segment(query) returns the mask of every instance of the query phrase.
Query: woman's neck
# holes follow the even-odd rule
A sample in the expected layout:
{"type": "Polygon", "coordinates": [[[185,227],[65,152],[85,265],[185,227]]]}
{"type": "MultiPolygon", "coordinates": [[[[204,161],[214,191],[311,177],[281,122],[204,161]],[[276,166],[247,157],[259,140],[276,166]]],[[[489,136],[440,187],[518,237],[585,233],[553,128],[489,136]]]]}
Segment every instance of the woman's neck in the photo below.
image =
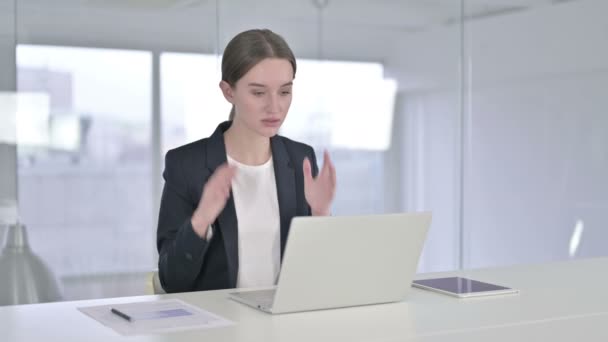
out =
{"type": "Polygon", "coordinates": [[[250,165],[261,165],[267,162],[271,156],[270,139],[254,132],[235,120],[227,131],[224,132],[224,140],[227,154],[233,159],[243,164],[250,165]]]}

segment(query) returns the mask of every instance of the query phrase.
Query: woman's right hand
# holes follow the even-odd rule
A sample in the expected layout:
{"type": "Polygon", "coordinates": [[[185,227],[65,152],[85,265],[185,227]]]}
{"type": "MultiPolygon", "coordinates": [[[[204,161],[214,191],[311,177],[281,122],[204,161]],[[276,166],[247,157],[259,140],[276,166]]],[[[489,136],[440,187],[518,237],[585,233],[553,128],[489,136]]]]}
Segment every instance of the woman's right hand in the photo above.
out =
{"type": "Polygon", "coordinates": [[[236,168],[227,164],[223,164],[216,169],[205,185],[198,205],[191,219],[192,226],[196,234],[202,238],[206,237],[208,227],[214,222],[224,208],[230,195],[231,184],[232,180],[236,173],[236,168]]]}

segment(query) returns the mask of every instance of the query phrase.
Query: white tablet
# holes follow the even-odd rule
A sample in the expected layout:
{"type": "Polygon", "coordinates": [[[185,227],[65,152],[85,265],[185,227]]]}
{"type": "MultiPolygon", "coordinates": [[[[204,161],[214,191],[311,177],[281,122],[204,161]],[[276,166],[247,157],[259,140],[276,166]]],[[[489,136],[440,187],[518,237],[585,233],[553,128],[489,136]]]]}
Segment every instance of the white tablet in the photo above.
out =
{"type": "Polygon", "coordinates": [[[419,280],[413,281],[413,286],[419,288],[425,289],[453,296],[461,298],[505,294],[513,294],[518,293],[518,290],[503,286],[483,282],[461,277],[448,277],[444,278],[439,278],[419,280]]]}

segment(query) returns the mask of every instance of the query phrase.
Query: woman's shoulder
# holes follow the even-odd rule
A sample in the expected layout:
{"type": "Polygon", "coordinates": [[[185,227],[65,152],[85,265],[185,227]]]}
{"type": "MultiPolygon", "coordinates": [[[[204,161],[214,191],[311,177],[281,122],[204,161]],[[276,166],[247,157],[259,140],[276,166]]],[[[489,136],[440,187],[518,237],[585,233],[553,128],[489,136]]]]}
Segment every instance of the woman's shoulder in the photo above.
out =
{"type": "Polygon", "coordinates": [[[304,155],[309,156],[314,154],[314,149],[310,145],[300,142],[291,139],[280,135],[274,136],[285,145],[288,151],[293,154],[300,155],[304,155]]]}
{"type": "Polygon", "coordinates": [[[230,126],[230,122],[226,121],[219,124],[213,133],[209,136],[201,139],[172,149],[167,152],[167,155],[183,157],[194,157],[198,158],[205,157],[207,153],[213,154],[220,153],[224,150],[223,134],[230,126]]]}
{"type": "Polygon", "coordinates": [[[166,159],[190,159],[196,157],[204,157],[206,152],[206,148],[209,138],[204,138],[199,140],[182,145],[169,150],[166,154],[166,159]]]}

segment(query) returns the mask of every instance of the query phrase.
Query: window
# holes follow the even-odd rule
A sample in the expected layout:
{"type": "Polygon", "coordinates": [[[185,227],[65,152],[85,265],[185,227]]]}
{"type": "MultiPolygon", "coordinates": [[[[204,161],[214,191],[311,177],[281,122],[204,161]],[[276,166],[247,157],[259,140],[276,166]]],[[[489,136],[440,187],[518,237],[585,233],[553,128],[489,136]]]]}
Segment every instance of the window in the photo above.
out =
{"type": "Polygon", "coordinates": [[[154,248],[155,228],[154,200],[152,195],[150,138],[151,96],[151,56],[150,52],[46,46],[19,45],[17,51],[18,79],[18,92],[29,96],[29,109],[18,112],[19,136],[24,138],[18,142],[19,207],[21,219],[27,225],[32,249],[45,260],[63,285],[66,299],[130,294],[128,286],[122,288],[120,293],[100,293],[94,288],[86,290],[70,288],[72,280],[95,276],[151,271],[155,266],[156,257],[154,248]]]}
{"type": "MultiPolygon", "coordinates": [[[[312,145],[321,164],[323,149],[329,149],[339,174],[339,183],[333,212],[337,214],[359,214],[384,212],[385,151],[390,147],[391,132],[397,83],[383,78],[383,65],[376,63],[307,60],[298,58],[298,69],[294,85],[294,97],[288,117],[281,129],[281,135],[312,145]]],[[[163,144],[163,152],[183,144],[209,136],[220,122],[227,120],[231,105],[223,98],[219,87],[221,58],[214,55],[171,53],[163,53],[161,57],[163,144]]]]}

